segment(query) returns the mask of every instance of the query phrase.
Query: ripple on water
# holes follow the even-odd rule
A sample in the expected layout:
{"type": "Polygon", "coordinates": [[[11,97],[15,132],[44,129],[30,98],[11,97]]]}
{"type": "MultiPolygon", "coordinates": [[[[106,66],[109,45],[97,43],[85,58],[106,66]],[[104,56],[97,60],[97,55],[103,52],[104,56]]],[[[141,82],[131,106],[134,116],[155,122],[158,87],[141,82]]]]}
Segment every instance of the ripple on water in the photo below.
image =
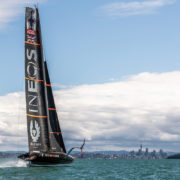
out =
{"type": "Polygon", "coordinates": [[[92,159],[93,160],[85,159],[78,159],[72,164],[68,165],[64,165],[57,167],[27,167],[26,162],[16,159],[8,158],[6,159],[0,159],[0,180],[9,180],[13,179],[30,180],[52,180],[50,179],[59,180],[107,180],[112,180],[116,179],[125,180],[162,180],[180,180],[180,160],[123,160],[115,159],[110,160],[92,159]]]}

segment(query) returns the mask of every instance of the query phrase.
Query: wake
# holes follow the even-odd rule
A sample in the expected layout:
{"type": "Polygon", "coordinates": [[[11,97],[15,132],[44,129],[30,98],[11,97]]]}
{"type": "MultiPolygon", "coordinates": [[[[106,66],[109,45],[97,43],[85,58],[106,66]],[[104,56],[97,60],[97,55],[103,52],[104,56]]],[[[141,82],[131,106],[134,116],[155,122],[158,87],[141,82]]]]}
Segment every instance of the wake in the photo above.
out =
{"type": "Polygon", "coordinates": [[[0,168],[15,167],[27,167],[27,163],[24,161],[17,159],[18,160],[14,159],[7,159],[3,161],[0,161],[0,168]]]}

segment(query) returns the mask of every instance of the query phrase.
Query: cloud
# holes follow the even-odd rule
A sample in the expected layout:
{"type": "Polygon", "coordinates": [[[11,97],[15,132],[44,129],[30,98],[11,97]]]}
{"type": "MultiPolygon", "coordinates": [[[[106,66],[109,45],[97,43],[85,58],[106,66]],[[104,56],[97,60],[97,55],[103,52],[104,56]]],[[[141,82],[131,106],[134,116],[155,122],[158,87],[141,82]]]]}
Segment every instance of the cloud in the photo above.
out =
{"type": "Polygon", "coordinates": [[[0,1],[0,28],[1,28],[5,27],[8,23],[14,20],[20,15],[24,12],[24,7],[29,5],[30,6],[34,5],[35,4],[44,2],[44,0],[3,0],[5,1],[1,0],[0,1]]]}
{"type": "MultiPolygon", "coordinates": [[[[146,72],[130,76],[124,80],[100,84],[90,84],[76,86],[69,88],[54,91],[55,100],[66,145],[69,148],[74,145],[80,145],[84,137],[87,139],[86,150],[110,150],[131,149],[138,146],[141,141],[144,145],[150,148],[164,148],[164,149],[177,151],[180,147],[180,89],[180,71],[174,71],[176,72],[158,73],[150,73],[146,72]]],[[[27,148],[27,140],[24,93],[22,92],[8,94],[0,97],[0,145],[1,149],[15,149],[16,147],[20,147],[20,149],[27,148]]]]}
{"type": "Polygon", "coordinates": [[[158,9],[167,5],[175,4],[176,0],[147,0],[145,1],[140,1],[142,2],[137,1],[127,2],[116,2],[108,4],[105,5],[100,8],[103,13],[109,16],[116,17],[120,17],[136,15],[148,14],[152,14],[156,12],[157,12],[158,9]]]}

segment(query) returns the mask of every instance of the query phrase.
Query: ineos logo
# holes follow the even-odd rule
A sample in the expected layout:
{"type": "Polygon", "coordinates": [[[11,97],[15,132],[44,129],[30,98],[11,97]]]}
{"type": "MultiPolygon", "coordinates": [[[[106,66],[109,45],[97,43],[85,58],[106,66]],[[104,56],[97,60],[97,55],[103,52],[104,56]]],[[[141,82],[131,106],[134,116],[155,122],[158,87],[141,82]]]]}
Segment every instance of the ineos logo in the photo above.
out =
{"type": "Polygon", "coordinates": [[[37,121],[35,120],[36,121],[31,120],[30,125],[30,131],[31,137],[33,141],[33,142],[37,142],[40,136],[40,127],[37,121]]]}
{"type": "Polygon", "coordinates": [[[26,51],[27,60],[26,61],[26,75],[28,79],[27,80],[27,93],[28,99],[27,97],[27,102],[29,106],[28,107],[28,111],[31,112],[38,112],[38,81],[32,80],[38,78],[38,72],[39,68],[37,66],[37,52],[38,51],[27,48],[26,51]]]}

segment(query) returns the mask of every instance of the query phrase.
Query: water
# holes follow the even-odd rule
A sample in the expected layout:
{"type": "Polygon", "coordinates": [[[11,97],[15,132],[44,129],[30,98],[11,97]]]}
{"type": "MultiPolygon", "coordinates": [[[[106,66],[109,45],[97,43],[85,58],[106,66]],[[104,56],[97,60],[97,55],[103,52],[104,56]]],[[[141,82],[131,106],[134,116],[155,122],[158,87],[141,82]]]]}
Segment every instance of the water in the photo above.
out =
{"type": "Polygon", "coordinates": [[[13,158],[8,158],[4,159],[0,159],[0,180],[53,180],[113,180],[117,179],[120,180],[180,180],[180,160],[126,160],[112,159],[113,160],[93,159],[90,160],[86,159],[77,159],[73,164],[67,165],[62,165],[58,167],[28,167],[24,161],[13,158]]]}

